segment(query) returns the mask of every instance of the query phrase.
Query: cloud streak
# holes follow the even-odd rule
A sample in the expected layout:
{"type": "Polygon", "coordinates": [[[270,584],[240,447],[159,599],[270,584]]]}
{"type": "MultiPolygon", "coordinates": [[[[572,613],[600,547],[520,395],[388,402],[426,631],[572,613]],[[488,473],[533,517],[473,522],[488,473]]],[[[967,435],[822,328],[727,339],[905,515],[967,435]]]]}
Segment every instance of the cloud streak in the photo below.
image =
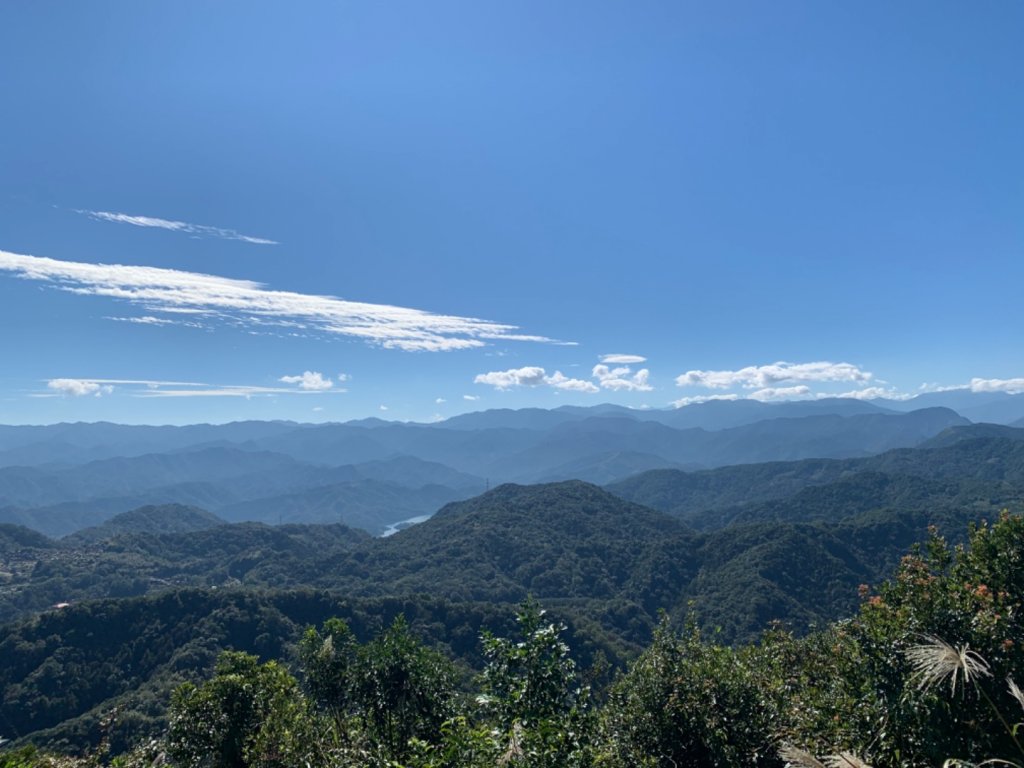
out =
{"type": "Polygon", "coordinates": [[[216,227],[154,217],[132,215],[121,213],[75,209],[75,212],[88,216],[94,220],[127,224],[138,227],[155,228],[184,233],[200,237],[213,237],[262,245],[278,245],[278,241],[246,235],[232,229],[216,227]]]}
{"type": "Polygon", "coordinates": [[[208,383],[135,379],[69,378],[57,378],[46,381],[49,392],[30,395],[36,397],[54,397],[61,396],[80,397],[90,395],[97,397],[113,394],[117,387],[127,388],[128,396],[143,398],[228,397],[249,397],[285,394],[292,395],[336,393],[343,393],[348,391],[342,388],[334,389],[332,380],[323,378],[321,374],[308,371],[299,376],[281,377],[280,382],[297,384],[297,387],[274,387],[243,385],[212,385],[208,383]]]}
{"type": "Polygon", "coordinates": [[[712,401],[735,401],[740,399],[739,395],[733,394],[727,394],[723,395],[702,395],[680,398],[669,403],[676,408],[680,408],[692,405],[697,405],[712,401]]]}
{"type": "Polygon", "coordinates": [[[741,369],[713,371],[693,370],[685,372],[676,378],[676,386],[685,387],[696,386],[714,389],[725,389],[737,386],[752,389],[760,389],[771,388],[783,383],[827,382],[866,382],[872,379],[873,375],[850,363],[836,363],[820,361],[798,364],[783,362],[760,366],[749,366],[741,369]]]}
{"type": "Polygon", "coordinates": [[[331,296],[273,290],[258,282],[155,267],[65,261],[0,251],[0,270],[27,280],[40,281],[52,287],[80,295],[106,297],[141,307],[147,312],[199,316],[245,326],[275,326],[330,336],[353,337],[375,346],[410,351],[445,351],[482,347],[492,340],[553,343],[552,338],[518,333],[518,327],[475,318],[436,314],[426,311],[395,306],[348,301],[331,296]]]}
{"type": "Polygon", "coordinates": [[[910,400],[914,395],[900,392],[894,388],[888,388],[877,386],[836,394],[818,395],[818,397],[828,397],[843,398],[863,400],[884,399],[895,400],[910,400]]]}

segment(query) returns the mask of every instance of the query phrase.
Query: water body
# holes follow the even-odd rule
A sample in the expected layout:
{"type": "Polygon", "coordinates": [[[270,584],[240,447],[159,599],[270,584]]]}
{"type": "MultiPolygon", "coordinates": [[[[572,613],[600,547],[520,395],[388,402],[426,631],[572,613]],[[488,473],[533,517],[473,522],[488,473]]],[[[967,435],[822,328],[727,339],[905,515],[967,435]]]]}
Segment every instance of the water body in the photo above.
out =
{"type": "Polygon", "coordinates": [[[433,514],[426,514],[417,516],[391,524],[385,530],[381,535],[382,538],[390,536],[405,528],[428,520],[433,514]]]}

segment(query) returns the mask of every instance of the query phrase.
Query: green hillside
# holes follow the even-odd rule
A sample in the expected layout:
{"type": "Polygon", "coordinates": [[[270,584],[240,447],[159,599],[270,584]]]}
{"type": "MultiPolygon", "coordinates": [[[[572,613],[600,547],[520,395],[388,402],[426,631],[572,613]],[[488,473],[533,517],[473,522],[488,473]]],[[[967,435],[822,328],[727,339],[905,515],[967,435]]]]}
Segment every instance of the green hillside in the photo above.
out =
{"type": "Polygon", "coordinates": [[[699,529],[711,530],[736,522],[836,520],[871,510],[933,511],[937,522],[961,520],[962,514],[991,516],[1004,507],[1019,509],[1024,498],[1024,442],[1004,438],[971,436],[929,449],[900,449],[864,459],[795,461],[736,466],[698,472],[660,470],[644,473],[607,487],[620,497],[664,511],[699,529]]]}

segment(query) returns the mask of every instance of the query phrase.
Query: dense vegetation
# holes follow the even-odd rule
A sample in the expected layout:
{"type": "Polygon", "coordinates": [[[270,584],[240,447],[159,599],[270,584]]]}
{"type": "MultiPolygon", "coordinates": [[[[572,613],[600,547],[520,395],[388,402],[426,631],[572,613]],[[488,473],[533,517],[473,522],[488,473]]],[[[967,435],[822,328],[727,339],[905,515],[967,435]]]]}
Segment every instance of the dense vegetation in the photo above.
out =
{"type": "MultiPolygon", "coordinates": [[[[293,656],[270,651],[270,661],[237,652],[222,654],[208,679],[180,686],[171,699],[168,731],[114,762],[126,768],[164,762],[180,767],[361,766],[424,768],[494,766],[807,766],[826,765],[877,766],[976,765],[990,759],[1021,766],[1024,755],[1013,724],[1024,719],[1024,695],[1017,686],[1024,660],[1024,518],[1004,514],[995,524],[974,529],[967,547],[951,547],[935,532],[919,551],[903,559],[893,577],[874,591],[863,587],[858,614],[801,638],[779,629],[766,631],[755,643],[731,648],[708,640],[691,618],[678,628],[663,620],[648,647],[606,687],[590,665],[574,662],[563,626],[530,600],[519,607],[516,628],[481,633],[482,664],[478,675],[465,685],[452,661],[428,645],[404,617],[398,616],[369,639],[339,617],[305,630],[293,656]]],[[[4,768],[49,764],[46,757],[10,750],[0,760],[4,768]]]]}
{"type": "MultiPolygon", "coordinates": [[[[799,631],[849,613],[856,606],[856,585],[881,580],[913,542],[925,537],[928,524],[945,520],[924,512],[875,511],[810,522],[757,522],[699,534],[666,514],[622,500],[594,486],[574,481],[537,486],[501,486],[477,498],[448,505],[429,521],[387,539],[373,539],[343,526],[276,526],[241,524],[175,534],[119,533],[105,541],[20,548],[6,557],[5,583],[0,585],[0,617],[8,620],[61,603],[100,597],[129,597],[183,586],[332,589],[350,596],[438,595],[450,600],[515,603],[530,594],[551,604],[603,604],[597,620],[631,643],[649,640],[636,630],[653,625],[661,608],[679,615],[695,600],[705,628],[718,628],[722,641],[750,640],[771,620],[782,620],[799,631]]],[[[980,513],[972,508],[952,517],[946,530],[961,530],[980,513]]]]}
{"type": "MultiPolygon", "coordinates": [[[[669,728],[694,734],[692,744],[653,765],[777,765],[782,741],[822,754],[852,749],[877,765],[927,765],[921,743],[890,743],[888,719],[923,705],[906,681],[907,649],[947,641],[962,660],[974,661],[964,644],[1013,673],[1020,589],[1007,573],[1019,567],[1019,519],[1012,516],[977,535],[967,555],[933,537],[923,556],[900,560],[934,525],[960,542],[969,523],[1021,511],[1024,494],[1024,442],[966,427],[925,446],[862,459],[780,462],[699,472],[653,471],[611,488],[634,502],[578,480],[535,486],[504,485],[474,499],[448,504],[429,521],[380,540],[342,525],[226,524],[202,510],[171,505],[142,508],[58,541],[19,526],[0,525],[0,619],[17,621],[0,629],[0,737],[71,752],[98,746],[114,754],[168,731],[173,691],[187,682],[197,687],[191,700],[206,721],[238,677],[271,687],[264,707],[286,706],[300,750],[317,744],[324,765],[365,764],[475,765],[523,754],[535,765],[638,765],[659,750],[656,735],[669,728]],[[534,734],[506,700],[518,696],[508,677],[532,637],[562,688],[534,734]],[[380,678],[405,656],[444,692],[417,700],[430,711],[402,726],[367,708],[391,695],[380,678]],[[950,605],[983,621],[975,603],[1005,581],[991,628],[1003,632],[1000,658],[990,637],[968,633],[950,605]],[[313,681],[313,656],[309,626],[319,627],[316,643],[348,649],[328,665],[342,680],[313,681]],[[552,613],[522,616],[523,633],[515,643],[514,606],[533,597],[552,613]],[[947,591],[943,607],[924,608],[928,584],[947,591]],[[877,584],[896,569],[898,577],[876,593],[858,596],[858,584],[877,584]],[[910,601],[884,628],[878,607],[910,601]],[[680,701],[653,720],[641,715],[662,701],[680,701]],[[331,710],[320,699],[328,688],[345,703],[331,710]],[[860,675],[852,661],[862,660],[874,671],[860,675]],[[992,575],[980,575],[987,546],[992,575]],[[723,711],[700,709],[710,697],[723,711]],[[864,741],[871,716],[877,733],[864,741]]],[[[946,756],[1010,755],[998,739],[986,747],[974,733],[942,747],[946,756]]],[[[174,752],[182,765],[207,765],[211,747],[189,742],[193,757],[174,752]]],[[[256,723],[260,742],[285,755],[279,737],[256,723]]],[[[977,725],[977,713],[946,724],[953,732],[977,725]]],[[[985,692],[1004,713],[1009,701],[990,684],[985,692]]],[[[260,746],[232,746],[240,766],[260,746]]],[[[390,461],[362,468],[370,476],[402,464],[390,461]]],[[[403,464],[417,483],[424,462],[403,464]]]]}
{"type": "MultiPolygon", "coordinates": [[[[164,728],[169,695],[175,687],[213,669],[218,653],[227,647],[266,659],[287,657],[305,627],[336,617],[344,620],[356,639],[368,640],[399,616],[432,645],[463,665],[462,674],[483,661],[478,641],[481,631],[508,632],[512,619],[508,608],[484,603],[458,603],[432,598],[349,600],[317,591],[264,592],[237,590],[178,590],[153,597],[98,601],[44,614],[0,632],[0,688],[4,693],[0,708],[0,734],[7,738],[31,736],[31,742],[75,750],[99,742],[104,717],[114,709],[120,714],[107,735],[116,750],[164,728]]],[[[587,663],[598,657],[617,667],[641,649],[639,643],[625,643],[582,614],[561,608],[578,658],[587,663]]]]}
{"type": "Polygon", "coordinates": [[[660,470],[643,473],[609,486],[608,490],[623,498],[671,514],[697,529],[712,530],[739,522],[814,520],[838,520],[851,514],[879,510],[892,510],[900,513],[926,511],[952,522],[968,510],[988,515],[1004,507],[1020,507],[1024,498],[1024,432],[987,424],[954,429],[917,449],[901,449],[866,458],[841,460],[818,459],[733,466],[699,472],[660,470]],[[1003,435],[1008,431],[1018,434],[1015,440],[1003,435]],[[1002,434],[995,436],[988,434],[993,426],[1002,434]]]}

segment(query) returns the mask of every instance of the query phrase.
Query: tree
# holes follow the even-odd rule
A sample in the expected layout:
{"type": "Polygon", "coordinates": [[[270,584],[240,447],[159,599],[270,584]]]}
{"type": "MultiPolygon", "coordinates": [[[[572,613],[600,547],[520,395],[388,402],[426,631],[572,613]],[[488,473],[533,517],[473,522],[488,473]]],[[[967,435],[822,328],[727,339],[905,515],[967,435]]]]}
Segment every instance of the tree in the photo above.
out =
{"type": "Polygon", "coordinates": [[[774,683],[760,670],[771,667],[757,649],[735,650],[703,641],[694,617],[690,617],[682,634],[675,633],[664,616],[651,645],[612,688],[602,719],[602,753],[605,764],[616,766],[723,768],[730,766],[780,766],[773,731],[779,710],[774,683]]]}
{"type": "Polygon", "coordinates": [[[590,741],[593,720],[589,708],[589,691],[578,683],[575,665],[561,636],[567,627],[546,620],[545,613],[532,598],[520,605],[517,618],[521,640],[498,638],[486,632],[482,636],[486,666],[480,680],[484,693],[480,700],[507,742],[503,762],[517,762],[536,767],[587,765],[591,759],[590,741]]]}
{"type": "Polygon", "coordinates": [[[402,760],[409,752],[411,739],[415,738],[430,742],[439,739],[441,725],[454,714],[454,672],[451,662],[437,652],[427,648],[412,634],[403,616],[398,616],[389,628],[372,641],[359,649],[354,672],[352,697],[370,738],[379,744],[395,759],[402,760]]]}
{"type": "Polygon", "coordinates": [[[298,763],[299,756],[307,754],[314,740],[310,738],[313,725],[296,680],[276,661],[259,664],[257,657],[242,652],[224,652],[218,660],[213,678],[199,686],[186,683],[176,690],[172,698],[167,750],[176,763],[186,768],[288,768],[298,763]]]}
{"type": "Polygon", "coordinates": [[[324,622],[321,633],[312,627],[307,629],[299,643],[298,653],[304,674],[306,686],[317,705],[331,714],[337,721],[349,714],[353,704],[352,689],[354,684],[353,677],[357,660],[358,644],[347,624],[341,618],[332,618],[324,622]]]}

